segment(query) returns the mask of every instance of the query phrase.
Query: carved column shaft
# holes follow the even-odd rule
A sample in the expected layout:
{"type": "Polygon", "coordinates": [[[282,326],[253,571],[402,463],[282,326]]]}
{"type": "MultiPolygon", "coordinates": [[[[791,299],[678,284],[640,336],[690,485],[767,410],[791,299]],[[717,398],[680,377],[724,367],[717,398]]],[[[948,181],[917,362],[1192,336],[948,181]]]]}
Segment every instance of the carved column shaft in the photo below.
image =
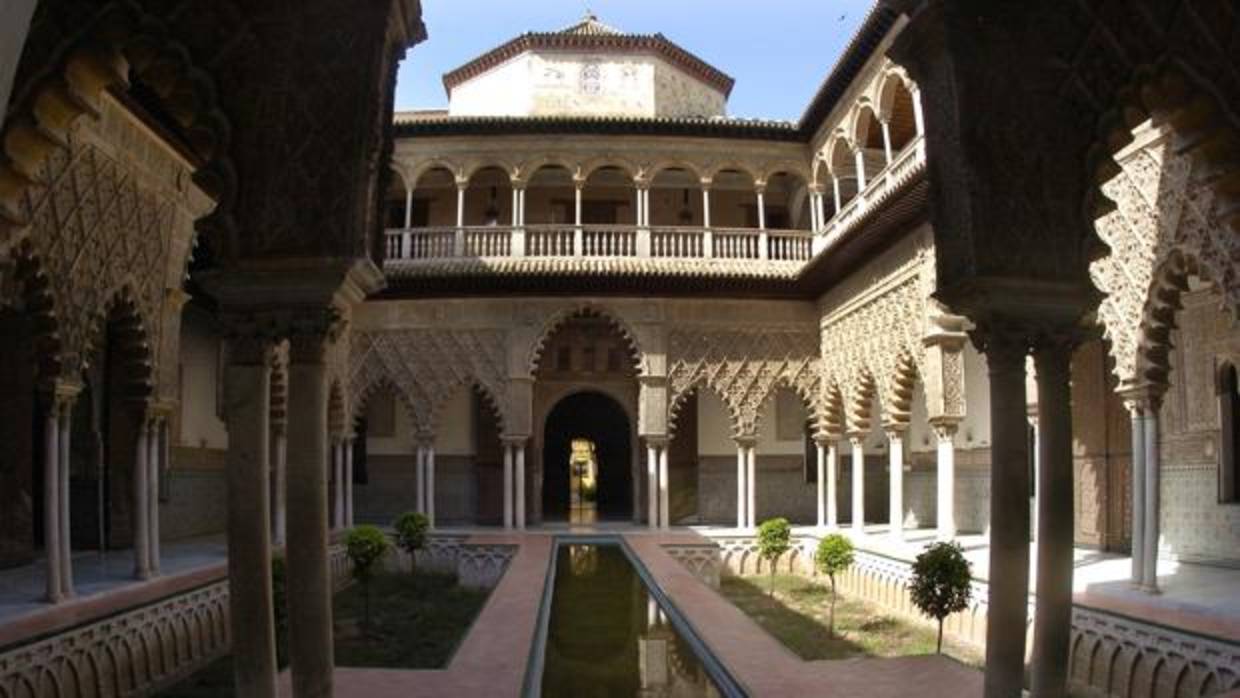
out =
{"type": "Polygon", "coordinates": [[[865,508],[864,485],[865,475],[864,436],[860,434],[849,434],[849,440],[852,450],[852,527],[857,534],[864,534],[865,516],[865,508]]]}
{"type": "Polygon", "coordinates": [[[235,689],[238,695],[272,698],[276,695],[276,666],[268,504],[269,395],[271,344],[266,338],[255,336],[234,336],[229,338],[230,362],[225,375],[225,416],[229,439],[227,475],[228,499],[228,555],[230,620],[233,640],[235,689]]]}

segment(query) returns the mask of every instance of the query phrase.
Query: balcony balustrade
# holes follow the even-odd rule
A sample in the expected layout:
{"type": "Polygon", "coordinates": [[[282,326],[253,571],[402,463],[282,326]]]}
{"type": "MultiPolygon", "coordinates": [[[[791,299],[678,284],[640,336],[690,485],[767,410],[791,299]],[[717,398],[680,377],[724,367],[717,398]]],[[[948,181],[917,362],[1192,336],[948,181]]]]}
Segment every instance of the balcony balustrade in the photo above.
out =
{"type": "Polygon", "coordinates": [[[925,139],[918,136],[868,182],[866,188],[843,205],[819,231],[746,228],[622,225],[529,224],[513,226],[465,226],[389,229],[386,234],[386,257],[389,262],[415,262],[470,258],[625,258],[755,260],[778,262],[804,262],[841,241],[875,208],[884,205],[889,196],[926,171],[925,139]]]}

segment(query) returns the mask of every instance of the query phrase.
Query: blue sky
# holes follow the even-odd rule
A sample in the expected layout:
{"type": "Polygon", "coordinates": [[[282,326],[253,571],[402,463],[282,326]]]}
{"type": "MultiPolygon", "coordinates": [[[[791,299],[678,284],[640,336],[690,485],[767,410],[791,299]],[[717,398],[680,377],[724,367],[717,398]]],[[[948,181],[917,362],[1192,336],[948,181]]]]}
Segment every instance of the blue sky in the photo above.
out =
{"type": "Polygon", "coordinates": [[[399,71],[396,109],[446,107],[446,96],[441,83],[442,74],[523,32],[556,30],[577,22],[588,7],[606,24],[631,33],[661,33],[736,79],[728,107],[731,116],[797,119],[872,4],[873,0],[648,0],[422,0],[423,11],[430,38],[410,51],[399,71]]]}

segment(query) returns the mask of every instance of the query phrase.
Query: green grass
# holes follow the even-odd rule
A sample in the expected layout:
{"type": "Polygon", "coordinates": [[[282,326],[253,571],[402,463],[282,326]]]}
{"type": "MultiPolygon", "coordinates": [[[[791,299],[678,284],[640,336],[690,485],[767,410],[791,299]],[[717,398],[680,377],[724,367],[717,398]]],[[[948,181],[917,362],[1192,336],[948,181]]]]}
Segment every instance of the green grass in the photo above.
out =
{"type": "MultiPolygon", "coordinates": [[[[861,657],[892,657],[935,653],[936,632],[933,628],[900,619],[868,603],[840,595],[835,604],[835,635],[828,634],[829,586],[825,579],[820,582],[793,575],[777,575],[775,579],[775,597],[767,596],[768,576],[762,575],[747,577],[723,577],[720,592],[789,649],[805,660],[838,659],[861,657]]],[[[943,652],[973,666],[981,666],[982,658],[977,651],[945,639],[943,652]]]]}
{"type": "MultiPolygon", "coordinates": [[[[334,600],[335,658],[337,666],[394,668],[399,669],[433,669],[445,667],[487,599],[488,592],[465,589],[457,586],[455,576],[422,573],[415,576],[406,574],[387,574],[376,577],[372,583],[371,625],[368,632],[362,633],[363,591],[357,583],[337,594],[334,600]]],[[[215,698],[233,694],[231,657],[223,657],[176,685],[158,694],[162,698],[215,698]]]]}

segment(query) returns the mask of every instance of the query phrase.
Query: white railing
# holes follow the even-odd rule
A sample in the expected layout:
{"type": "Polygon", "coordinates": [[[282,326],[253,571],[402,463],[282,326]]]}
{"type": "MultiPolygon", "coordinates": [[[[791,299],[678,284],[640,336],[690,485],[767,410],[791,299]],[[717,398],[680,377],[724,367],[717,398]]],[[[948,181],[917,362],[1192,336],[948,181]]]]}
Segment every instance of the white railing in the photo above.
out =
{"type": "Polygon", "coordinates": [[[813,254],[835,244],[874,208],[883,204],[890,193],[907,183],[913,176],[925,170],[926,156],[924,137],[918,136],[898,153],[894,160],[868,181],[866,188],[851,199],[832,217],[813,239],[813,254]]]}
{"type": "Polygon", "coordinates": [[[614,225],[535,224],[518,227],[501,226],[450,228],[441,227],[388,230],[386,244],[387,259],[409,261],[463,258],[631,258],[761,260],[785,262],[803,262],[810,259],[813,246],[812,235],[809,231],[742,228],[658,227],[614,225]]]}

